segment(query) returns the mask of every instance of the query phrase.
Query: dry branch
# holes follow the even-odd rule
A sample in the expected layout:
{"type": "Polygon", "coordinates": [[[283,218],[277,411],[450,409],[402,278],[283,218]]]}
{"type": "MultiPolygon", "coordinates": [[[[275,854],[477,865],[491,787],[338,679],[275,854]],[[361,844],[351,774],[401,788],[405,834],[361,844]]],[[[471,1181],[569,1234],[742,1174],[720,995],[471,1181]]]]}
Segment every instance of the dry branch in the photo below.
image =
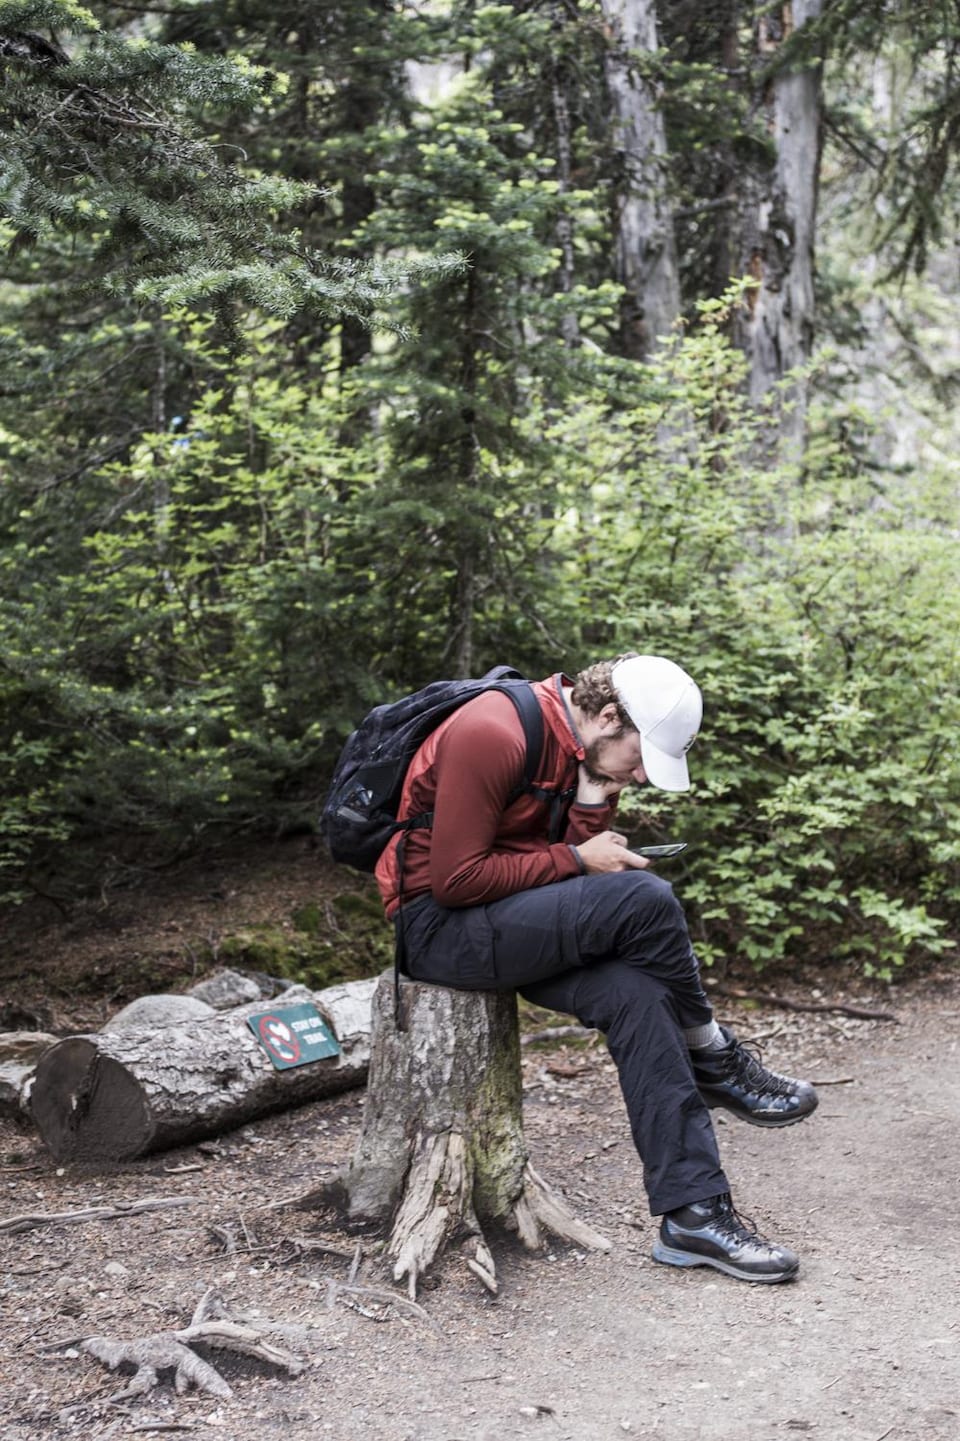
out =
{"type": "Polygon", "coordinates": [[[834,1003],[820,1003],[797,1001],[772,993],[747,990],[708,983],[708,991],[732,999],[752,1001],[795,1012],[814,1013],[839,1013],[855,1018],[898,1023],[898,1017],[891,1013],[838,1002],[834,1003]]]}
{"type": "Polygon", "coordinates": [[[192,1198],[184,1197],[169,1198],[148,1198],[140,1201],[120,1202],[112,1206],[89,1207],[75,1211],[56,1213],[28,1213],[0,1219],[0,1233],[19,1234],[45,1225],[62,1224],[73,1224],[94,1220],[105,1220],[123,1218],[149,1211],[177,1208],[193,1204],[192,1198]]]}
{"type": "Polygon", "coordinates": [[[521,1037],[521,1045],[526,1046],[559,1040],[596,1039],[599,1034],[596,1030],[579,1025],[570,1024],[549,1027],[536,1031],[524,1033],[521,1037]]]}
{"type": "Polygon", "coordinates": [[[292,1376],[300,1375],[306,1364],[298,1357],[268,1340],[263,1329],[240,1324],[229,1317],[219,1292],[212,1288],[205,1293],[194,1312],[190,1325],[180,1330],[157,1333],[129,1341],[103,1336],[88,1337],[80,1342],[79,1349],[93,1356],[114,1371],[121,1365],[132,1365],[135,1373],[127,1386],[110,1398],[113,1403],[143,1394],[157,1385],[162,1371],[173,1371],[176,1393],[182,1394],[191,1387],[226,1400],[232,1396],[232,1390],[216,1369],[192,1349],[197,1344],[255,1358],[286,1370],[292,1376]]]}

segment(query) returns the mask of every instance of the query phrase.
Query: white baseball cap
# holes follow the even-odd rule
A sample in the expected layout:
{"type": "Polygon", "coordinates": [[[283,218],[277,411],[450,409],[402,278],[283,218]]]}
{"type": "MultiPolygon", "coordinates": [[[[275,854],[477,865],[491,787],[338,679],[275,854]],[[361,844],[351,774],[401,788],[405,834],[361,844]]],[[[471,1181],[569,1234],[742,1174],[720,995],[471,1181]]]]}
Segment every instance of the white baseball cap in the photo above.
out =
{"type": "Polygon", "coordinates": [[[619,702],[640,735],[642,760],[648,779],[655,787],[669,791],[682,791],[690,788],[686,754],[696,738],[702,721],[702,695],[695,682],[682,668],[664,657],[643,655],[630,657],[615,664],[611,672],[611,681],[619,702]]]}

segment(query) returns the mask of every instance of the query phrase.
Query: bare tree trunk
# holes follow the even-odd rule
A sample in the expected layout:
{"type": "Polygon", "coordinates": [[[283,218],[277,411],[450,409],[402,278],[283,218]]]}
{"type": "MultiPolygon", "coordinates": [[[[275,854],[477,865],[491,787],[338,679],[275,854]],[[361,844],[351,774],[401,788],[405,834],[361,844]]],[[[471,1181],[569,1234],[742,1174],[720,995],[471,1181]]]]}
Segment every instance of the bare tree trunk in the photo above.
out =
{"type": "MultiPolygon", "coordinates": [[[[556,131],[557,173],[560,196],[568,196],[572,188],[572,148],[571,125],[566,89],[566,78],[559,63],[554,60],[551,71],[551,98],[556,131]]],[[[561,209],[557,222],[557,236],[561,257],[559,277],[561,291],[568,296],[573,290],[576,278],[573,222],[569,210],[561,209]]],[[[579,341],[579,323],[577,315],[571,311],[565,311],[561,319],[561,334],[565,345],[572,346],[579,341]]]]}
{"type": "MultiPolygon", "coordinates": [[[[807,63],[779,69],[765,83],[762,98],[766,128],[772,141],[775,159],[767,174],[748,176],[741,212],[740,272],[759,282],[740,314],[737,338],[750,360],[750,395],[759,400],[789,372],[809,360],[814,336],[814,244],[821,143],[821,66],[807,63]]],[[[785,41],[796,31],[820,15],[822,0],[792,0],[760,13],[757,23],[755,64],[768,67],[785,41]]],[[[778,407],[779,436],[787,456],[800,461],[805,431],[806,387],[802,379],[790,384],[778,407]]]]}
{"type": "Polygon", "coordinates": [[[454,677],[463,678],[471,675],[474,647],[475,609],[477,594],[477,538],[472,510],[479,449],[477,429],[477,397],[479,354],[484,342],[478,333],[480,301],[477,270],[472,266],[466,277],[464,297],[464,334],[461,353],[459,382],[463,399],[461,410],[462,431],[458,446],[457,488],[466,510],[466,518],[456,522],[461,532],[455,539],[457,569],[452,598],[451,633],[454,677]]]}
{"type": "Polygon", "coordinates": [[[666,146],[663,121],[650,83],[639,75],[630,58],[630,51],[654,51],[658,47],[655,0],[602,0],[603,13],[615,38],[607,54],[606,71],[612,114],[623,163],[623,179],[617,219],[617,277],[626,290],[623,318],[624,353],[639,359],[651,354],[658,339],[669,333],[679,313],[679,285],[671,209],[666,196],[666,146]]]}
{"type": "Polygon", "coordinates": [[[395,1025],[392,973],[382,977],[373,1004],[370,1072],[362,1132],[353,1159],[329,1187],[310,1199],[334,1199],[353,1221],[393,1222],[386,1252],[396,1281],[406,1278],[413,1297],[418,1280],[447,1242],[461,1243],[467,1265],[491,1292],[497,1289],[495,1265],[482,1229],[487,1221],[515,1230],[528,1249],[539,1246],[543,1229],[592,1249],[610,1249],[607,1240],[572,1216],[531,1167],[523,1132],[519,1036],[515,994],[462,992],[405,981],[402,987],[403,1030],[395,1025]]]}

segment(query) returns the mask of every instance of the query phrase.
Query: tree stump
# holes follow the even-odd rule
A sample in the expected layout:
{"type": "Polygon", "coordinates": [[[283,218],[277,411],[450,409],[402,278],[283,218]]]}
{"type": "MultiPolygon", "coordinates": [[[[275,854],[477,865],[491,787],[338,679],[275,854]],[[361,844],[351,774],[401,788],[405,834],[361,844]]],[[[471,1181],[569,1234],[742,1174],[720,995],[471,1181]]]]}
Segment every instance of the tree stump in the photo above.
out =
{"type": "Polygon", "coordinates": [[[590,1249],[610,1250],[609,1241],[573,1216],[532,1167],[523,1133],[520,1051],[516,996],[513,992],[464,992],[405,980],[401,988],[402,1028],[395,1026],[392,972],[382,976],[373,1000],[370,1069],[361,1135],[351,1161],[323,1191],[354,1221],[393,1222],[386,1249],[396,1282],[406,1278],[410,1297],[415,1298],[418,1280],[446,1244],[461,1243],[468,1267],[493,1294],[497,1289],[496,1267],[482,1228],[488,1222],[515,1231],[529,1250],[541,1245],[543,1229],[590,1249]]]}

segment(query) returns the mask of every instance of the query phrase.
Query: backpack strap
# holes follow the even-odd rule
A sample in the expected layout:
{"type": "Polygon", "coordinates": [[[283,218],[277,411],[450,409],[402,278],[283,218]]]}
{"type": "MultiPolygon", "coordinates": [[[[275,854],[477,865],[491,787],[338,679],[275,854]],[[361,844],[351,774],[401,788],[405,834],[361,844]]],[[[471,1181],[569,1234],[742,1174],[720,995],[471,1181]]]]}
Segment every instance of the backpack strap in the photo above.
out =
{"type": "Polygon", "coordinates": [[[526,747],[523,778],[511,791],[506,802],[508,807],[524,794],[538,790],[533,784],[541,759],[544,740],[543,716],[539,702],[530,684],[524,681],[521,685],[497,687],[513,701],[523,728],[526,747]]]}
{"type": "Polygon", "coordinates": [[[554,843],[559,839],[567,809],[576,792],[576,785],[560,790],[535,785],[534,780],[542,755],[544,736],[542,711],[531,686],[527,684],[507,690],[518,711],[526,739],[526,754],[523,780],[510,794],[506,805],[512,805],[522,794],[530,794],[550,804],[549,843],[554,843]]]}
{"type": "MultiPolygon", "coordinates": [[[[499,690],[510,698],[516,709],[524,731],[525,745],[524,773],[521,781],[510,791],[505,807],[512,806],[523,794],[532,794],[538,799],[550,802],[551,808],[549,838],[551,843],[558,839],[566,808],[575,793],[575,786],[561,791],[535,786],[534,780],[541,761],[544,739],[543,716],[539,702],[529,682],[523,681],[518,684],[492,685],[490,689],[499,690]]],[[[433,827],[433,812],[426,812],[396,824],[396,830],[401,832],[397,850],[399,923],[397,929],[394,972],[394,1008],[396,1029],[403,1030],[400,1007],[400,971],[406,955],[405,924],[403,914],[403,875],[406,832],[416,829],[433,827]]],[[[508,672],[504,680],[520,679],[507,668],[502,668],[508,672]]]]}

